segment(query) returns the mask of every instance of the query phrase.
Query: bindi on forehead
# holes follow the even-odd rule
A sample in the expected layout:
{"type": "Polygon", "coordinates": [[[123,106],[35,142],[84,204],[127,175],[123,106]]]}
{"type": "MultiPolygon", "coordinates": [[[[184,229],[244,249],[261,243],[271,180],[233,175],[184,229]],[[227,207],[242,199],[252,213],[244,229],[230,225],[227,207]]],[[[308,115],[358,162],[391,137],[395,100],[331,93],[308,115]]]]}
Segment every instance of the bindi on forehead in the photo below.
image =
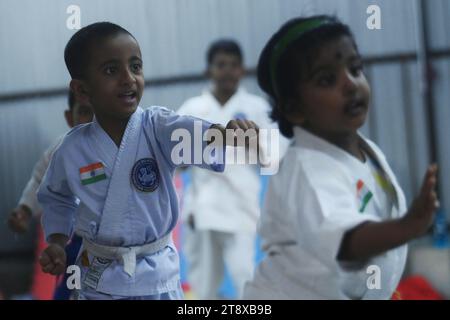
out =
{"type": "Polygon", "coordinates": [[[333,48],[327,52],[326,50],[325,52],[324,59],[328,60],[330,62],[336,63],[340,63],[344,62],[351,57],[356,56],[358,55],[356,51],[353,46],[348,44],[344,44],[333,48]]]}
{"type": "Polygon", "coordinates": [[[319,54],[317,59],[316,62],[317,65],[324,64],[328,64],[341,63],[345,61],[347,57],[352,55],[352,52],[341,47],[334,47],[332,48],[323,48],[321,53],[319,54]]]}
{"type": "Polygon", "coordinates": [[[307,64],[306,67],[308,71],[305,75],[304,80],[311,79],[319,70],[326,69],[332,69],[339,65],[344,64],[348,61],[359,57],[359,55],[352,40],[348,36],[344,36],[327,43],[321,47],[317,48],[312,52],[310,56],[312,59],[312,64],[307,64]]]}

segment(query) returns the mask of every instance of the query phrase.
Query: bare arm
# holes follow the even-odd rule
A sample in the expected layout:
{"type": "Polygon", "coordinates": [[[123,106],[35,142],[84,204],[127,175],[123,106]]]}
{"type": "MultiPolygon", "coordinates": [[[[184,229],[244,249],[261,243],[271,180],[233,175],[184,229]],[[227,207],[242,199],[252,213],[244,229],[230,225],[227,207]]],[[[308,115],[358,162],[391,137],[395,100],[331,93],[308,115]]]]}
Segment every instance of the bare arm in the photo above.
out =
{"type": "MultiPolygon", "coordinates": [[[[258,139],[259,128],[253,121],[247,120],[230,120],[225,128],[219,124],[213,124],[209,129],[215,129],[219,131],[222,137],[223,145],[234,146],[244,146],[248,147],[251,146],[250,141],[252,139],[258,139]],[[250,135],[246,136],[249,131],[250,135]],[[228,130],[229,135],[226,134],[228,130]]],[[[213,143],[215,138],[213,134],[212,135],[213,130],[211,130],[207,137],[208,144],[213,143]]],[[[257,143],[254,147],[258,148],[257,143]]]]}
{"type": "Polygon", "coordinates": [[[339,260],[351,261],[358,260],[364,260],[384,252],[402,245],[413,239],[423,235],[428,229],[433,221],[434,213],[438,206],[437,196],[435,192],[437,165],[432,165],[428,169],[424,178],[420,193],[415,199],[407,213],[403,218],[380,222],[370,222],[364,223],[349,231],[344,235],[338,256],[339,260]]]}
{"type": "Polygon", "coordinates": [[[48,241],[49,244],[56,244],[62,247],[64,249],[69,239],[69,237],[63,234],[53,234],[49,236],[48,241]]]}

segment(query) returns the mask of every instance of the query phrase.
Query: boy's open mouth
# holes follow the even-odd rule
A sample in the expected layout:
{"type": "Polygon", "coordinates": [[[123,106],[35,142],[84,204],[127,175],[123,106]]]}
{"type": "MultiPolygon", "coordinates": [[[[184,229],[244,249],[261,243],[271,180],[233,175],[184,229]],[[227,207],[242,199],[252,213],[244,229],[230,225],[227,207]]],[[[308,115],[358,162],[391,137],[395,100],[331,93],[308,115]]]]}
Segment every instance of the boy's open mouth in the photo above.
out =
{"type": "Polygon", "coordinates": [[[136,101],[137,95],[136,91],[132,90],[128,90],[130,91],[126,91],[118,95],[119,98],[126,103],[133,103],[136,101]]]}
{"type": "Polygon", "coordinates": [[[344,111],[346,114],[352,117],[361,115],[363,113],[366,111],[366,105],[363,99],[355,99],[345,106],[344,111]]]}

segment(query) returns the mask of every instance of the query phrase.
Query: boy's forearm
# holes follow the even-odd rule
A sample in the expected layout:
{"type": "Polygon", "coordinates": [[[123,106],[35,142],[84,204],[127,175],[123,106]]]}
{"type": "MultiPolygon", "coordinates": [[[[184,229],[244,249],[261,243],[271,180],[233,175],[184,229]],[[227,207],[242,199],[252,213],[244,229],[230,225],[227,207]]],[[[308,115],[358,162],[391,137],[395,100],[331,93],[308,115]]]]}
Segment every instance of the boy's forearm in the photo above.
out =
{"type": "Polygon", "coordinates": [[[405,218],[403,218],[380,222],[370,222],[364,223],[349,231],[344,235],[338,255],[338,260],[349,261],[356,261],[365,260],[402,245],[415,238],[418,236],[417,232],[410,225],[405,218]]]}
{"type": "MultiPolygon", "coordinates": [[[[213,124],[208,128],[209,132],[207,132],[207,145],[211,144],[211,143],[215,142],[215,135],[218,131],[220,133],[222,140],[223,145],[236,146],[236,142],[239,141],[238,137],[234,136],[235,135],[228,136],[227,134],[227,130],[235,130],[233,129],[228,129],[219,124],[213,124]],[[215,133],[214,130],[217,130],[215,133]]],[[[256,144],[255,145],[256,151],[259,152],[259,139],[258,139],[256,144]]],[[[247,139],[250,137],[244,137],[242,138],[247,139]]],[[[247,140],[243,140],[247,142],[249,141],[247,140]]],[[[258,130],[260,129],[256,129],[254,130],[258,130]]]]}
{"type": "Polygon", "coordinates": [[[215,139],[212,133],[213,132],[212,130],[214,129],[218,130],[221,134],[223,143],[225,146],[226,142],[226,131],[224,127],[222,125],[218,124],[212,124],[209,128],[208,130],[211,130],[207,134],[207,146],[215,141],[215,139]]]}
{"type": "Polygon", "coordinates": [[[24,204],[20,204],[19,206],[22,211],[26,214],[28,219],[32,219],[31,218],[33,214],[32,210],[31,209],[28,205],[24,204]]]}
{"type": "Polygon", "coordinates": [[[48,238],[48,243],[51,244],[56,244],[62,247],[64,249],[69,239],[69,237],[63,234],[51,234],[48,238]]]}

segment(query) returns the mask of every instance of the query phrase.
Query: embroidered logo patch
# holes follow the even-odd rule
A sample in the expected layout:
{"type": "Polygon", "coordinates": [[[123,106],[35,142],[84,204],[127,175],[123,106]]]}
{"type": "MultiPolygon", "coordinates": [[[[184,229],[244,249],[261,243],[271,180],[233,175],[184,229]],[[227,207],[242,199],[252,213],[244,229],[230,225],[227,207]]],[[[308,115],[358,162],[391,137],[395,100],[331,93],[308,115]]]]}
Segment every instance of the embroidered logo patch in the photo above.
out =
{"type": "Polygon", "coordinates": [[[152,192],[158,188],[160,179],[159,172],[157,164],[155,160],[151,158],[145,158],[137,161],[134,165],[132,169],[131,176],[132,183],[137,190],[144,192],[152,192]]]}
{"type": "Polygon", "coordinates": [[[360,204],[359,211],[361,213],[364,211],[367,205],[373,196],[372,192],[369,190],[362,180],[358,180],[357,185],[357,196],[360,204]]]}
{"type": "Polygon", "coordinates": [[[103,164],[100,162],[92,164],[86,166],[79,169],[80,177],[82,185],[92,184],[93,183],[106,179],[106,176],[103,164]]]}

